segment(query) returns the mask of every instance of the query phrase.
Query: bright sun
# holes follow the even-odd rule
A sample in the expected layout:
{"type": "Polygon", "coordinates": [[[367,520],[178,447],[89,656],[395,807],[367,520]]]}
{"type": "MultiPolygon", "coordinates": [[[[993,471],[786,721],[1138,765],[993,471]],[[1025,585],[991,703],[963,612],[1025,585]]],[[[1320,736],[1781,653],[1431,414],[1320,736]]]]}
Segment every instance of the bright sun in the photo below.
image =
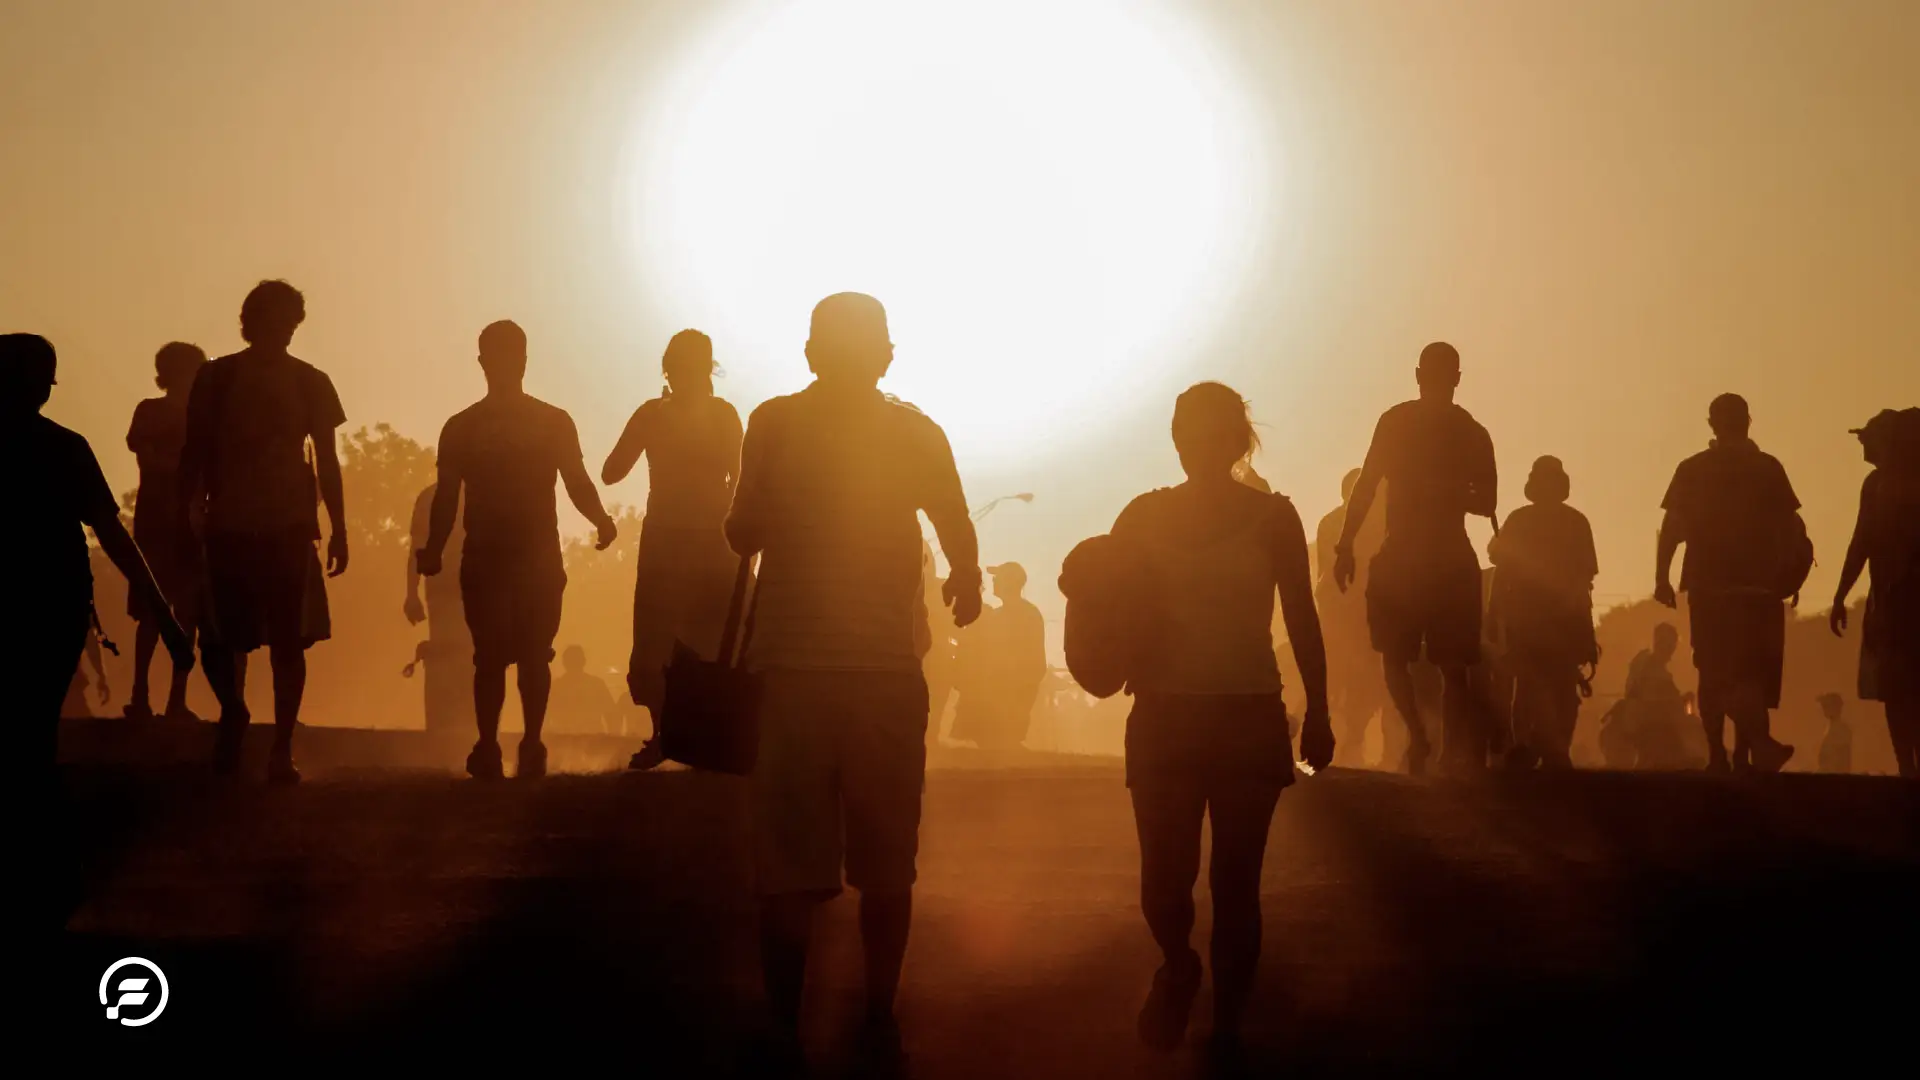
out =
{"type": "Polygon", "coordinates": [[[1091,431],[1121,403],[1170,386],[1220,312],[1222,297],[1251,253],[1266,182],[1241,94],[1221,77],[1222,64],[1170,5],[1081,0],[990,0],[952,7],[884,0],[805,0],[751,7],[717,28],[658,99],[640,150],[636,228],[643,271],[671,321],[707,329],[731,378],[726,391],[748,401],[801,386],[807,377],[800,349],[811,304],[837,290],[869,291],[888,306],[897,362],[884,386],[944,423],[963,461],[1000,464],[1061,442],[1062,432],[1091,431]]]}

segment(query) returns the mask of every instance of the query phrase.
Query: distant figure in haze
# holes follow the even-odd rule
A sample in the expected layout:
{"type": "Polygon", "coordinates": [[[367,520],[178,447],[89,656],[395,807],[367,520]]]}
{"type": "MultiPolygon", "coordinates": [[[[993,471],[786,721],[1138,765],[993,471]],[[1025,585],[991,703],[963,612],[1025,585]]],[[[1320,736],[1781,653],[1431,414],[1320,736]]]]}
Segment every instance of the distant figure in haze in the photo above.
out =
{"type": "Polygon", "coordinates": [[[307,678],[305,649],[329,636],[324,581],[316,548],[320,535],[316,503],[325,503],[332,528],[327,551],[327,573],[338,577],[348,566],[348,531],[335,431],[346,418],[330,378],[287,350],[306,313],[302,294],[284,281],[264,281],[248,294],[241,309],[241,334],[248,348],[211,361],[194,380],[178,480],[189,521],[201,523],[211,610],[201,617],[202,656],[222,710],[214,760],[217,773],[237,774],[250,715],[245,701],[243,656],[265,645],[270,651],[276,731],[267,769],[270,784],[297,783],[291,747],[307,678]]]}
{"type": "Polygon", "coordinates": [[[1019,563],[1006,563],[988,568],[999,605],[990,609],[960,638],[956,655],[958,697],[953,728],[953,738],[975,742],[982,750],[1007,750],[1019,748],[1025,740],[1041,684],[1047,673],[1044,619],[1039,609],[1022,595],[1028,576],[1019,563]]]}
{"type": "Polygon", "coordinates": [[[1136,497],[1121,513],[1110,534],[1143,555],[1151,592],[1145,599],[1159,623],[1130,683],[1135,702],[1126,726],[1126,771],[1141,845],[1142,909],[1164,957],[1137,1023],[1141,1039],[1155,1050],[1170,1051],[1182,1042],[1202,975],[1201,959],[1190,945],[1203,820],[1211,820],[1212,835],[1214,1034],[1224,1050],[1235,1046],[1252,985],[1261,944],[1260,879],[1269,827],[1281,791],[1294,781],[1294,757],[1272,632],[1276,590],[1303,683],[1307,705],[1301,751],[1314,769],[1327,767],[1335,750],[1327,704],[1326,666],[1302,521],[1290,501],[1238,482],[1235,469],[1258,447],[1246,404],[1237,392],[1219,383],[1200,383],[1179,395],[1171,433],[1187,482],[1136,497]]]}
{"type": "Polygon", "coordinates": [[[426,544],[431,532],[431,511],[438,484],[429,484],[416,498],[410,520],[404,614],[411,626],[426,623],[428,636],[416,651],[416,663],[424,664],[423,689],[426,729],[432,733],[452,735],[473,730],[476,722],[473,691],[473,641],[467,626],[459,582],[460,555],[465,543],[464,529],[456,522],[443,553],[441,573],[426,578],[420,573],[416,552],[426,544]]]}
{"type": "MultiPolygon", "coordinates": [[[[1382,715],[1382,762],[1398,762],[1405,751],[1400,727],[1391,734],[1383,711],[1389,706],[1380,663],[1370,641],[1364,599],[1367,569],[1385,537],[1380,515],[1358,535],[1356,558],[1358,592],[1350,593],[1334,583],[1336,549],[1346,521],[1352,495],[1363,470],[1353,469],[1342,479],[1341,505],[1320,519],[1315,535],[1315,554],[1317,562],[1316,603],[1325,640],[1329,672],[1330,708],[1343,725],[1336,764],[1362,766],[1366,732],[1376,714],[1382,715]]],[[[1383,488],[1376,491],[1376,504],[1391,495],[1383,488]]]]}
{"type": "Polygon", "coordinates": [[[1387,691],[1410,730],[1407,771],[1420,776],[1431,751],[1422,727],[1411,667],[1423,654],[1445,677],[1444,762],[1452,772],[1480,772],[1495,741],[1488,705],[1477,692],[1471,675],[1481,651],[1483,587],[1480,563],[1464,525],[1467,514],[1493,518],[1497,505],[1497,468],[1488,432],[1452,399],[1460,377],[1459,353],[1447,343],[1432,343],[1422,351],[1416,374],[1422,396],[1389,409],[1378,423],[1335,550],[1334,582],[1344,591],[1358,574],[1355,546],[1381,480],[1393,491],[1386,513],[1386,539],[1372,562],[1365,595],[1372,644],[1383,656],[1387,691]]]}
{"type": "Polygon", "coordinates": [[[156,628],[178,667],[192,667],[192,637],[167,613],[171,610],[135,542],[120,521],[118,504],[86,439],[39,414],[55,384],[57,358],[53,346],[42,336],[16,333],[0,335],[0,459],[10,463],[5,497],[11,578],[8,617],[20,629],[0,658],[0,679],[16,721],[13,737],[26,739],[25,767],[35,787],[53,784],[61,706],[92,635],[93,578],[84,527],[91,527],[103,551],[155,615],[156,628]]]}
{"type": "Polygon", "coordinates": [[[545,775],[547,756],[541,737],[552,680],[550,668],[566,582],[554,492],[557,476],[578,511],[596,526],[599,550],[612,545],[617,532],[586,471],[575,425],[567,412],[527,395],[522,388],[527,362],[527,337],[516,323],[502,319],[487,326],[479,337],[479,361],[489,389],[484,398],[448,420],[438,443],[438,475],[427,542],[415,555],[419,573],[431,578],[444,570],[443,554],[464,500],[465,536],[459,574],[464,611],[474,645],[474,698],[479,737],[465,764],[471,777],[495,781],[504,775],[498,731],[504,700],[506,667],[515,665],[525,727],[519,747],[517,777],[532,779],[545,775]]]}
{"type": "Polygon", "coordinates": [[[615,699],[605,680],[586,671],[586,655],[582,646],[576,644],[566,647],[561,656],[562,674],[554,680],[548,714],[547,729],[557,733],[588,734],[615,733],[621,728],[622,722],[615,699]]]}
{"type": "Polygon", "coordinates": [[[1847,624],[1847,600],[1863,570],[1871,568],[1870,585],[1863,625],[1858,688],[1859,699],[1884,702],[1890,737],[1901,777],[1920,778],[1920,408],[1901,411],[1885,410],[1857,430],[1867,462],[1875,467],[1863,482],[1856,525],[1845,558],[1829,621],[1834,635],[1844,634],[1847,624]]]}
{"type": "Polygon", "coordinates": [[[1851,726],[1844,717],[1844,700],[1839,693],[1827,692],[1816,698],[1827,724],[1819,750],[1819,770],[1824,773],[1847,774],[1852,772],[1853,736],[1851,726]]]}
{"type": "Polygon", "coordinates": [[[738,488],[725,530],[736,553],[761,556],[755,626],[745,662],[764,677],[758,762],[752,781],[763,966],[779,1056],[790,1066],[798,1057],[797,1026],[814,909],[848,883],[861,892],[860,923],[865,955],[867,1028],[873,1050],[884,1055],[897,1047],[893,1007],[908,936],[924,773],[928,695],[915,640],[914,604],[922,583],[922,541],[918,513],[924,511],[952,568],[942,595],[960,628],[975,622],[981,610],[977,540],[948,440],[937,423],[876,387],[894,359],[884,308],[871,296],[841,292],[815,306],[805,353],[816,380],[800,393],[770,399],[754,411],[746,430],[738,488]]]}
{"type": "MultiPolygon", "coordinates": [[[[203,580],[200,547],[185,516],[178,484],[179,461],[186,434],[189,391],[208,358],[197,346],[175,341],[162,347],[155,356],[156,382],[164,396],[142,400],[134,410],[126,441],[139,465],[139,486],[135,504],[133,535],[162,590],[174,605],[173,613],[190,635],[196,630],[203,580]]],[[[128,614],[136,623],[133,684],[124,714],[132,719],[152,719],[149,671],[159,640],[159,620],[136,592],[128,595],[128,614]]],[[[169,718],[196,720],[185,705],[189,669],[173,668],[165,710],[169,718]]]]}
{"type": "Polygon", "coordinates": [[[1570,751],[1581,700],[1582,666],[1598,664],[1598,649],[1592,618],[1591,587],[1599,567],[1588,518],[1566,504],[1571,483],[1559,459],[1547,455],[1535,461],[1524,490],[1529,503],[1513,512],[1488,548],[1494,567],[1492,621],[1501,628],[1506,648],[1505,661],[1514,679],[1512,698],[1515,764],[1563,769],[1572,767],[1570,751]]]}
{"type": "Polygon", "coordinates": [[[1609,764],[1615,767],[1666,770],[1698,767],[1702,762],[1690,744],[1686,696],[1679,689],[1669,668],[1680,644],[1678,632],[1670,623],[1656,625],[1651,648],[1641,651],[1629,663],[1622,700],[1603,719],[1601,741],[1609,764]]]}
{"type": "MultiPolygon", "coordinates": [[[[738,473],[743,428],[734,406],[714,394],[715,364],[712,343],[706,334],[689,328],[671,337],[661,363],[668,384],[661,396],[644,402],[633,414],[603,466],[602,481],[610,486],[625,478],[644,453],[648,462],[648,497],[639,543],[628,678],[630,697],[657,715],[664,697],[664,674],[677,639],[710,659],[716,657],[739,561],[727,545],[723,529],[738,473]]],[[[632,764],[643,769],[660,763],[658,740],[651,740],[632,764]]]]}
{"type": "Polygon", "coordinates": [[[1793,748],[1771,737],[1769,710],[1779,706],[1787,614],[1778,586],[1788,540],[1798,522],[1799,502],[1781,464],[1750,440],[1748,403],[1736,394],[1722,394],[1710,404],[1708,422],[1715,435],[1710,448],[1681,462],[1667,491],[1657,553],[1655,600],[1672,608],[1678,604],[1669,569],[1679,545],[1687,545],[1679,588],[1687,591],[1694,662],[1699,674],[1699,704],[1712,772],[1730,769],[1724,738],[1725,722],[1731,716],[1735,729],[1735,765],[1776,773],[1793,754],[1793,748]]]}

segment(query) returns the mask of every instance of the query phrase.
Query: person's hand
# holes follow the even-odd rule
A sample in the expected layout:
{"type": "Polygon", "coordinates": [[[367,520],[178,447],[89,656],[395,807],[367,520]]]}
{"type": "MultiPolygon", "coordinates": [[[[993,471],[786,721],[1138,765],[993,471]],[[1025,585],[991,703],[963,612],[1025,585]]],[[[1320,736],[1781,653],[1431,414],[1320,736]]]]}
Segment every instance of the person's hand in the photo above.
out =
{"type": "Polygon", "coordinates": [[[1654,600],[1658,603],[1671,609],[1677,607],[1677,596],[1670,582],[1661,579],[1656,585],[1654,592],[1654,600]]]}
{"type": "Polygon", "coordinates": [[[327,560],[329,577],[338,577],[347,570],[349,560],[348,541],[344,531],[336,530],[332,535],[328,545],[327,560]]]}
{"type": "Polygon", "coordinates": [[[173,619],[161,628],[161,636],[176,670],[182,675],[191,671],[195,663],[194,638],[173,619]]]}
{"type": "Polygon", "coordinates": [[[418,595],[410,595],[406,600],[403,610],[404,614],[410,625],[418,625],[427,619],[427,614],[421,599],[418,595]]]}
{"type": "Polygon", "coordinates": [[[99,704],[104,705],[111,700],[111,689],[107,680],[103,673],[98,681],[97,690],[97,698],[99,704]]]}
{"type": "Polygon", "coordinates": [[[963,576],[955,574],[949,577],[942,587],[943,599],[952,612],[954,625],[960,628],[965,628],[977,620],[982,612],[982,598],[979,578],[975,575],[970,586],[959,580],[963,576]]]}
{"type": "Polygon", "coordinates": [[[442,555],[438,552],[432,552],[425,548],[415,551],[415,558],[416,568],[421,575],[431,577],[439,574],[443,568],[442,555]]]}
{"type": "Polygon", "coordinates": [[[1328,711],[1324,705],[1310,705],[1305,717],[1300,738],[1300,749],[1303,760],[1316,772],[1323,770],[1332,763],[1336,744],[1328,711]]]}
{"type": "Polygon", "coordinates": [[[1829,616],[1829,627],[1833,635],[1837,637],[1843,637],[1848,625],[1848,615],[1844,601],[1836,599],[1829,616]]]}
{"type": "Polygon", "coordinates": [[[613,519],[609,517],[597,524],[597,550],[605,550],[611,546],[617,538],[618,534],[617,526],[613,519]]]}
{"type": "Polygon", "coordinates": [[[1345,547],[1336,547],[1335,558],[1333,572],[1334,581],[1340,592],[1345,593],[1356,577],[1357,568],[1352,549],[1345,547]]]}

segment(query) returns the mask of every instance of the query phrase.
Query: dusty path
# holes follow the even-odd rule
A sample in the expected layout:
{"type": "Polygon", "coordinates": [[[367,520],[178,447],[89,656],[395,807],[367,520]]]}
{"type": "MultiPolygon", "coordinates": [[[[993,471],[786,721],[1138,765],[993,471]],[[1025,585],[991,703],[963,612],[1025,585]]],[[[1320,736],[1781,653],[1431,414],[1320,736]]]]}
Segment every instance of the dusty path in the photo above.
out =
{"type": "MultiPolygon", "coordinates": [[[[76,871],[71,917],[55,945],[44,1035],[90,1051],[139,1048],[144,1058],[278,1036],[302,1053],[361,1054],[412,1042],[442,1055],[479,1052],[585,1062],[612,1054],[649,1076],[723,1072],[757,995],[739,783],[695,774],[576,776],[490,787],[419,772],[336,773],[291,791],[213,789],[191,771],[132,772],[93,765],[69,771],[76,871]],[[107,962],[134,953],[168,969],[174,997],[162,1022],[136,1031],[108,1025],[90,997],[107,962]],[[690,1059],[662,1073],[667,1053],[690,1059]]],[[[1770,1059],[1783,1050],[1863,1055],[1881,1038],[1873,1019],[1912,1006],[1868,989],[1920,957],[1920,789],[1891,780],[1784,776],[1745,784],[1695,778],[1588,774],[1464,785],[1337,771],[1302,783],[1282,799],[1265,876],[1266,947],[1253,1041],[1259,1062],[1310,1072],[1474,1064],[1535,1072],[1643,1056],[1770,1059]]],[[[1156,1060],[1137,1051],[1130,1024],[1156,959],[1136,909],[1136,846],[1118,769],[937,771],[929,782],[917,920],[901,1004],[913,1077],[1178,1076],[1194,1072],[1194,1054],[1156,1060]]],[[[859,984],[851,898],[840,900],[822,926],[808,1040],[822,1072],[838,1072],[859,984]]]]}

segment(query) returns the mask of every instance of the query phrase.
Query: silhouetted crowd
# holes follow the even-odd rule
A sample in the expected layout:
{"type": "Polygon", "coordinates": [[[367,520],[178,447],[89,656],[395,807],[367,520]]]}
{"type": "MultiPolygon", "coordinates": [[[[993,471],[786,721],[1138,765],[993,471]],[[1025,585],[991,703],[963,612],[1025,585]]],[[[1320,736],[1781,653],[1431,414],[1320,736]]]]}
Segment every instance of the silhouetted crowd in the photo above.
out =
{"type": "MultiPolygon", "coordinates": [[[[1338,508],[1317,529],[1318,576],[1300,513],[1250,467],[1258,443],[1247,402],[1221,383],[1196,384],[1175,400],[1170,434],[1187,481],[1143,494],[1061,566],[1068,668],[1093,695],[1131,694],[1125,765],[1141,843],[1142,911],[1164,958],[1138,1019],[1141,1039],[1162,1050],[1180,1044],[1206,966],[1191,944],[1203,821],[1210,821],[1215,1047],[1235,1047],[1260,947],[1259,882],[1269,823],[1300,762],[1316,772],[1335,762],[1334,712],[1345,714],[1350,743],[1385,697],[1403,722],[1392,751],[1418,776],[1437,754],[1423,710],[1439,704],[1438,767],[1449,773],[1570,768],[1575,719],[1599,663],[1590,592],[1599,569],[1591,529],[1558,458],[1535,461],[1521,507],[1500,522],[1493,438],[1454,398],[1462,368],[1455,348],[1435,342],[1418,356],[1418,397],[1386,410],[1338,508]],[[1305,692],[1296,750],[1275,644],[1276,602],[1305,692]],[[1339,641],[1364,632],[1381,666],[1324,647],[1323,626],[1339,641]],[[1466,526],[1477,515],[1495,526],[1484,569],[1466,526]]],[[[814,909],[849,883],[860,892],[870,1035],[883,1049],[897,1040],[892,1007],[910,926],[925,758],[952,686],[962,687],[953,733],[984,746],[1018,746],[1046,673],[1042,622],[1018,563],[989,567],[1001,604],[984,615],[978,541],[948,439],[933,419],[877,389],[894,358],[884,309],[873,297],[843,292],[816,305],[804,351],[815,382],[757,407],[746,423],[715,392],[713,342],[696,330],[674,335],[662,361],[666,391],[636,409],[600,472],[611,485],[647,458],[650,485],[638,560],[627,690],[657,729],[632,767],[659,765],[690,690],[675,680],[690,656],[751,672],[753,848],[773,1054],[792,1063],[814,909]],[[950,572],[936,580],[919,515],[931,522],[950,572]],[[980,622],[956,652],[951,635],[980,622]]],[[[214,769],[236,775],[247,730],[246,656],[267,648],[274,696],[268,783],[297,783],[293,744],[310,646],[331,636],[326,581],[350,565],[336,430],[347,416],[327,374],[288,352],[306,305],[292,285],[267,280],[248,293],[239,314],[244,350],[209,361],[196,346],[172,342],[155,357],[159,396],[138,405],[126,439],[141,469],[131,535],[86,439],[39,415],[56,382],[55,348],[33,334],[0,337],[13,556],[22,584],[5,682],[30,718],[34,769],[52,769],[61,702],[96,628],[85,526],[128,581],[137,634],[132,716],[152,716],[147,670],[162,643],[174,662],[165,714],[182,717],[195,650],[219,703],[214,769]]],[[[436,624],[415,660],[429,665],[429,716],[471,716],[479,732],[465,766],[477,781],[506,776],[498,729],[512,666],[525,724],[514,775],[543,776],[548,698],[557,691],[571,713],[608,715],[611,696],[572,654],[557,688],[550,673],[565,588],[556,485],[609,547],[616,539],[568,413],[523,392],[529,341],[518,325],[501,320],[479,333],[486,396],[447,420],[437,445],[437,479],[416,505],[406,617],[436,624]]],[[[1658,768],[1684,759],[1683,718],[1697,715],[1708,770],[1774,773],[1795,753],[1769,731],[1780,696],[1786,621],[1813,564],[1813,547],[1784,466],[1752,441],[1747,402],[1727,393],[1708,406],[1709,447],[1679,463],[1667,489],[1655,565],[1655,598],[1670,607],[1686,592],[1698,696],[1682,695],[1668,667],[1679,641],[1670,625],[1629,666],[1625,696],[1602,722],[1607,759],[1658,768]]],[[[1869,570],[1858,696],[1883,702],[1901,775],[1920,778],[1920,409],[1881,412],[1857,431],[1870,466],[1831,614],[1833,633],[1848,630],[1847,598],[1869,570]]],[[[1821,762],[1850,757],[1851,733],[1834,698],[1821,762]]]]}

